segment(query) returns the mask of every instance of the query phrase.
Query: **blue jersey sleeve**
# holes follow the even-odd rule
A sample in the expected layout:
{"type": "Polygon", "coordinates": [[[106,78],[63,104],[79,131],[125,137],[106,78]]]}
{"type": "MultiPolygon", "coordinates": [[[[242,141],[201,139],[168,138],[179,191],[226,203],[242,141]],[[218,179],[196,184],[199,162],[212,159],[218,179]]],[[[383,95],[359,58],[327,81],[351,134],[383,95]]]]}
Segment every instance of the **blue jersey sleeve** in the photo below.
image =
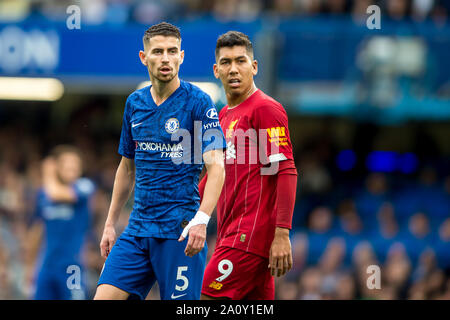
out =
{"type": "Polygon", "coordinates": [[[125,157],[130,159],[134,159],[135,153],[135,144],[132,137],[131,128],[131,111],[132,106],[128,97],[126,104],[123,116],[122,128],[119,146],[118,153],[125,157]]]}
{"type": "Polygon", "coordinates": [[[75,191],[78,201],[79,202],[83,201],[87,201],[94,192],[95,191],[95,187],[92,181],[86,178],[81,178],[77,180],[73,186],[73,190],[75,191]]]}
{"type": "Polygon", "coordinates": [[[206,93],[199,98],[195,114],[195,120],[201,128],[200,132],[202,136],[197,138],[202,141],[202,154],[208,151],[220,149],[225,149],[226,145],[225,138],[222,129],[221,129],[217,110],[211,98],[206,93]]]}

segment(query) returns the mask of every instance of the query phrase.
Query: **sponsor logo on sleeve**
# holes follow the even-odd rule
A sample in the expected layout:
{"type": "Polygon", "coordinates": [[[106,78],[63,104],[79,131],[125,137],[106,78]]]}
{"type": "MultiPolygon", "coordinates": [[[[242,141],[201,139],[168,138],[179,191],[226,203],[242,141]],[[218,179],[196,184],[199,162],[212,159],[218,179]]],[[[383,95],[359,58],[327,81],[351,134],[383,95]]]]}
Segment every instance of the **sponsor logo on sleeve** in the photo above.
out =
{"type": "Polygon", "coordinates": [[[219,119],[218,116],[217,110],[214,108],[210,108],[206,113],[207,117],[210,119],[217,120],[219,119]]]}
{"type": "Polygon", "coordinates": [[[269,143],[273,143],[277,146],[284,146],[288,145],[286,134],[286,128],[284,127],[273,127],[267,129],[267,132],[269,136],[269,143]]]}

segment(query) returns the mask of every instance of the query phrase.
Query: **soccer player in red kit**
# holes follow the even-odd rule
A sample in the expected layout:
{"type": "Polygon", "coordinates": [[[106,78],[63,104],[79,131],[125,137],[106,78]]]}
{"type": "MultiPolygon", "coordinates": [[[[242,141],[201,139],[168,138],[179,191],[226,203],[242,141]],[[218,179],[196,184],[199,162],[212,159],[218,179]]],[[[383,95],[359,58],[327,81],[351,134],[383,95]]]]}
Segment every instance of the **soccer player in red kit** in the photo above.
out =
{"type": "MultiPolygon", "coordinates": [[[[291,226],[297,183],[297,175],[288,128],[288,117],[282,105],[256,87],[253,80],[258,70],[258,62],[254,60],[252,43],[245,34],[235,31],[230,31],[218,38],[215,53],[214,75],[223,83],[227,99],[227,105],[219,113],[220,124],[226,136],[227,145],[225,167],[226,176],[224,186],[217,205],[218,234],[215,250],[205,270],[203,281],[201,299],[252,299],[273,300],[275,295],[274,284],[274,276],[282,276],[292,268],[292,252],[289,234],[291,226]]],[[[198,185],[202,194],[206,178],[198,185]]]]}

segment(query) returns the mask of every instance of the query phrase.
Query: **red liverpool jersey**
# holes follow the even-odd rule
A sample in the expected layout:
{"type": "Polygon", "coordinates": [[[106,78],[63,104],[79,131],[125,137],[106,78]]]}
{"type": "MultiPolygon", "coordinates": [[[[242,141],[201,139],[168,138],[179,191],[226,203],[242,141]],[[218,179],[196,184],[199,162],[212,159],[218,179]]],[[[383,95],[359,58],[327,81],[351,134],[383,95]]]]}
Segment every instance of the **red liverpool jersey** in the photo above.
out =
{"type": "Polygon", "coordinates": [[[278,161],[293,159],[292,147],[288,129],[288,120],[287,115],[282,105],[258,89],[248,98],[236,107],[230,108],[226,105],[219,113],[220,124],[225,134],[227,144],[225,166],[226,175],[225,182],[222,192],[217,204],[217,216],[218,224],[217,247],[223,246],[236,248],[265,257],[269,256],[270,247],[274,237],[276,218],[276,188],[278,161]]]}

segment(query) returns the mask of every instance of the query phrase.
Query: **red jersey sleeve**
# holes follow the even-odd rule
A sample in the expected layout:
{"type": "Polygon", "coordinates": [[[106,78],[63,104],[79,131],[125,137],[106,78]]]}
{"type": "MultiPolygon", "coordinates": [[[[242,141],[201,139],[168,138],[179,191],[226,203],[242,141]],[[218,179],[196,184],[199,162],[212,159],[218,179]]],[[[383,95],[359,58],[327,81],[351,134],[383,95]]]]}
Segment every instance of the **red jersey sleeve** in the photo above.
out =
{"type": "Polygon", "coordinates": [[[280,103],[268,101],[262,105],[255,109],[254,118],[255,123],[254,124],[258,131],[259,148],[262,148],[265,157],[260,153],[262,163],[265,164],[272,162],[282,161],[288,159],[293,160],[292,144],[291,143],[288,126],[288,118],[286,112],[280,103]]]}

